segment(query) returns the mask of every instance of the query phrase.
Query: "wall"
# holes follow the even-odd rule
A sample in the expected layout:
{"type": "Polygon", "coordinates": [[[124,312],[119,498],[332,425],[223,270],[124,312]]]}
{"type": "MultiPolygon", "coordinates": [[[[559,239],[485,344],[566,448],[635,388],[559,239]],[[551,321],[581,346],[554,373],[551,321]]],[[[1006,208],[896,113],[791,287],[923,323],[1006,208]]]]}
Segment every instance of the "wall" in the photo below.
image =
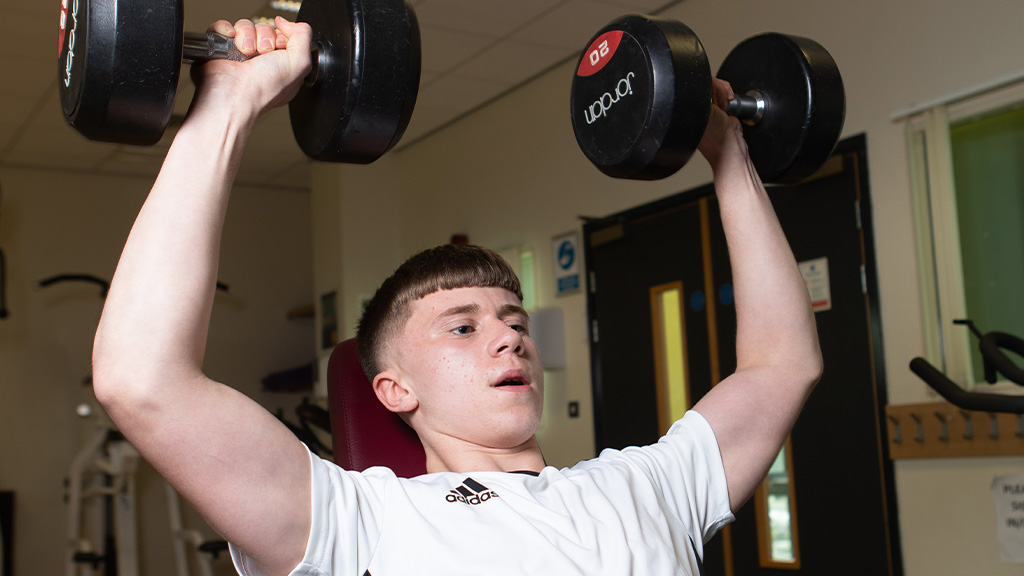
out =
{"type": "MultiPolygon", "coordinates": [[[[650,184],[606,179],[586,162],[578,150],[569,126],[567,104],[573,66],[570,62],[444,130],[370,167],[329,167],[337,173],[335,192],[342,195],[335,222],[344,238],[371,246],[378,259],[365,265],[349,266],[355,248],[347,245],[341,257],[347,272],[339,280],[350,316],[357,310],[354,295],[371,291],[386,272],[415,250],[446,241],[451,233],[466,233],[473,242],[497,248],[518,245],[533,246],[537,258],[540,306],[563,306],[566,314],[568,368],[549,377],[547,413],[540,437],[550,464],[564,465],[593,455],[589,363],[586,339],[585,297],[581,294],[557,298],[551,286],[550,238],[580,227],[578,216],[602,216],[708,182],[711,175],[700,158],[671,178],[650,184]],[[358,203],[370,201],[382,180],[390,205],[402,208],[391,212],[356,211],[358,203]],[[564,410],[567,400],[580,400],[581,418],[569,420],[564,410]]],[[[1013,0],[865,2],[782,0],[770,2],[687,0],[665,14],[688,23],[702,38],[714,71],[734,44],[754,33],[771,30],[813,37],[828,48],[842,69],[848,101],[844,135],[867,134],[889,399],[894,404],[933,401],[936,397],[906,369],[909,360],[923,351],[904,126],[889,119],[894,111],[1019,70],[1024,47],[1018,24],[1024,19],[1024,4],[1013,0]]],[[[992,475],[1024,471],[1024,457],[897,463],[897,487],[905,569],[908,576],[974,573],[992,575],[1019,574],[1021,567],[999,563],[994,538],[994,513],[987,497],[992,475]]]]}
{"type": "MultiPolygon", "coordinates": [[[[98,415],[82,421],[75,413],[77,404],[92,401],[90,389],[81,382],[89,375],[92,338],[102,307],[99,287],[75,282],[41,289],[38,281],[58,274],[87,273],[109,280],[136,214],[152,183],[152,179],[101,177],[0,167],[0,247],[5,252],[8,318],[0,320],[0,439],[0,489],[15,491],[15,573],[20,574],[62,574],[66,525],[63,481],[84,435],[95,429],[98,415]]],[[[272,409],[283,407],[287,416],[302,397],[297,393],[261,393],[260,379],[274,372],[311,362],[312,321],[286,321],[286,311],[308,303],[312,289],[311,224],[308,193],[265,189],[237,189],[227,216],[219,277],[230,289],[216,296],[205,370],[214,378],[230,383],[272,409]]],[[[138,471],[138,500],[141,573],[156,576],[174,574],[163,484],[149,466],[143,464],[138,471]]],[[[187,516],[186,523],[194,528],[203,525],[196,516],[187,516]]],[[[219,569],[230,571],[230,561],[221,556],[219,569]]]]}

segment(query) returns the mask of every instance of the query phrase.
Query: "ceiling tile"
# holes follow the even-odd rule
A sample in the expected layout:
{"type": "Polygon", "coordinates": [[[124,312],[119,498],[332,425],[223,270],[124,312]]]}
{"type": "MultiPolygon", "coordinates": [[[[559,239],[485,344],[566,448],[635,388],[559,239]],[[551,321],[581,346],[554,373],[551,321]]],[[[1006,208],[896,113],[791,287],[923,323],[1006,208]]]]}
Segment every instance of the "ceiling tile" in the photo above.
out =
{"type": "Polygon", "coordinates": [[[511,87],[511,84],[506,84],[463,78],[447,77],[442,81],[438,82],[424,89],[419,95],[418,102],[427,108],[434,108],[449,112],[460,113],[471,109],[493,98],[511,87]]]}
{"type": "Polygon", "coordinates": [[[669,1],[663,0],[589,0],[596,4],[608,4],[621,7],[631,12],[645,13],[649,14],[660,13],[670,6],[681,3],[683,0],[673,0],[669,1]]]}
{"type": "Polygon", "coordinates": [[[19,16],[28,15],[46,17],[50,17],[54,31],[56,31],[58,24],[58,11],[60,6],[59,2],[34,2],[30,3],[19,4],[16,10],[12,7],[5,7],[0,10],[0,14],[16,11],[19,16]]]}
{"type": "Polygon", "coordinates": [[[102,143],[90,142],[74,133],[70,128],[66,130],[41,129],[33,123],[32,129],[26,132],[7,156],[3,159],[4,163],[29,166],[50,167],[58,169],[92,170],[94,166],[115,149],[117,145],[102,143]]]}
{"type": "Polygon", "coordinates": [[[424,86],[431,84],[443,75],[439,72],[435,72],[424,69],[421,72],[419,88],[420,90],[424,86]]]}
{"type": "Polygon", "coordinates": [[[254,147],[248,147],[243,155],[239,168],[238,181],[262,185],[270,180],[281,171],[281,160],[273,150],[254,147]]]}
{"type": "Polygon", "coordinates": [[[484,80],[507,85],[517,84],[532,77],[539,72],[563,60],[570,54],[567,50],[535,45],[514,39],[500,42],[479,55],[469,62],[453,71],[452,75],[462,78],[484,80]]]}
{"type": "Polygon", "coordinates": [[[101,173],[139,176],[154,180],[158,174],[162,163],[162,159],[135,149],[121,149],[118,153],[99,164],[96,170],[101,173]]]}
{"type": "Polygon", "coordinates": [[[299,150],[292,133],[289,109],[287,105],[269,111],[259,118],[254,127],[253,136],[250,141],[249,146],[278,149],[299,150]]]}
{"type": "Polygon", "coordinates": [[[507,35],[562,3],[565,0],[520,0],[513,2],[506,0],[426,0],[415,7],[420,25],[453,30],[460,30],[495,37],[502,37],[507,35]]]}
{"type": "Polygon", "coordinates": [[[0,21],[9,23],[18,22],[16,26],[5,26],[4,35],[4,57],[13,57],[38,63],[45,63],[49,65],[53,76],[56,77],[58,67],[57,42],[59,35],[58,4],[46,2],[48,8],[45,12],[32,10],[36,3],[20,3],[17,8],[7,6],[0,8],[0,21]]]}
{"type": "Polygon", "coordinates": [[[514,37],[536,44],[563,48],[571,51],[575,55],[582,53],[590,39],[602,28],[614,19],[630,12],[622,6],[583,0],[570,0],[517,32],[514,37]]]}
{"type": "Polygon", "coordinates": [[[304,159],[285,166],[270,179],[261,183],[264,186],[278,186],[282,187],[309,190],[311,186],[310,173],[312,160],[304,159]]]}
{"type": "Polygon", "coordinates": [[[422,69],[426,71],[437,72],[446,72],[470,59],[478,52],[495,42],[495,38],[483,35],[426,26],[421,26],[421,43],[425,48],[421,49],[422,69]]]}
{"type": "Polygon", "coordinates": [[[3,152],[13,145],[12,141],[15,137],[21,124],[18,122],[6,121],[0,116],[0,161],[3,157],[3,152]]]}
{"type": "Polygon", "coordinates": [[[31,96],[37,99],[41,93],[46,91],[50,86],[56,86],[58,79],[58,70],[56,62],[51,63],[52,67],[43,67],[39,63],[15,57],[3,56],[0,60],[0,78],[4,79],[0,93],[4,97],[9,96],[31,96]]]}
{"type": "MultiPolygon", "coordinates": [[[[31,117],[34,109],[39,105],[37,101],[38,94],[29,96],[4,95],[0,102],[0,123],[14,125],[16,130],[31,117]]],[[[54,106],[57,106],[56,101],[54,101],[54,106]]]]}
{"type": "Polygon", "coordinates": [[[43,95],[41,99],[33,103],[33,106],[39,106],[37,116],[29,119],[26,113],[26,120],[29,120],[47,129],[57,129],[65,131],[69,134],[75,134],[74,129],[67,123],[60,103],[57,91],[53,90],[43,95]]]}
{"type": "Polygon", "coordinates": [[[443,110],[418,103],[406,131],[397,147],[407,146],[452,120],[459,113],[449,110],[443,110]]]}

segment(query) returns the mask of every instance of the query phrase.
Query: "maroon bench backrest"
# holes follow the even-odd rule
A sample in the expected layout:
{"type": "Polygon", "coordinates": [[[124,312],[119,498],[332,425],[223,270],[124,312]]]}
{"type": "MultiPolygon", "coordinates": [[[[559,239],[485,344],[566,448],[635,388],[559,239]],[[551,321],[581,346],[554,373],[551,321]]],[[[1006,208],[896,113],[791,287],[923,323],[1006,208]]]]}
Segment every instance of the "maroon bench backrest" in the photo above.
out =
{"type": "Polygon", "coordinates": [[[360,471],[373,466],[385,466],[394,471],[397,476],[409,478],[426,473],[424,450],[415,432],[397,415],[386,409],[377,398],[359,363],[355,338],[338,343],[329,360],[327,377],[334,457],[335,463],[344,469],[360,471]]]}

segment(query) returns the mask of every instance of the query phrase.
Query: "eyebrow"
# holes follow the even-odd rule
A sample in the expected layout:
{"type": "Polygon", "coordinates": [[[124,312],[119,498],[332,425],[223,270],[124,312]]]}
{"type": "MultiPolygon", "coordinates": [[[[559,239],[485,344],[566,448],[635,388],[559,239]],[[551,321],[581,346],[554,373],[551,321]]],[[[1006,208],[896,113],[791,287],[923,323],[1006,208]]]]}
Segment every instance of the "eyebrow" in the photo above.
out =
{"type": "Polygon", "coordinates": [[[500,318],[504,318],[513,315],[521,315],[528,319],[529,319],[529,315],[525,309],[521,306],[512,304],[505,304],[499,309],[498,316],[500,318]]]}
{"type": "Polygon", "coordinates": [[[454,316],[477,313],[481,308],[476,304],[467,304],[452,307],[439,314],[437,318],[442,319],[454,316]]]}
{"type": "MultiPolygon", "coordinates": [[[[455,316],[476,314],[481,310],[480,306],[476,304],[466,304],[449,308],[442,312],[437,317],[438,321],[455,316]]],[[[502,318],[514,315],[521,315],[529,319],[529,315],[525,309],[521,306],[512,304],[504,304],[498,311],[497,317],[502,318]]]]}

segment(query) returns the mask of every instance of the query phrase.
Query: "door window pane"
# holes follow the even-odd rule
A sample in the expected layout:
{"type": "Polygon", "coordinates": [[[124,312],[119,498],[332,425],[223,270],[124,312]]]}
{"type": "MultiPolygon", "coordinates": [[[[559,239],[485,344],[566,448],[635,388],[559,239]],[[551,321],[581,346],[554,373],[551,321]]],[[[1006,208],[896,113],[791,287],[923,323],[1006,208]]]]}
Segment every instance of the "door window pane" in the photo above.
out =
{"type": "Polygon", "coordinates": [[[689,406],[689,398],[685,352],[683,308],[681,304],[682,292],[681,281],[650,288],[655,368],[658,391],[659,434],[664,435],[675,421],[681,418],[689,406]]]}
{"type": "Polygon", "coordinates": [[[797,533],[795,493],[792,477],[792,457],[789,439],[778,454],[756,496],[756,515],[758,519],[758,535],[761,567],[790,568],[796,569],[800,567],[797,533]]]}

